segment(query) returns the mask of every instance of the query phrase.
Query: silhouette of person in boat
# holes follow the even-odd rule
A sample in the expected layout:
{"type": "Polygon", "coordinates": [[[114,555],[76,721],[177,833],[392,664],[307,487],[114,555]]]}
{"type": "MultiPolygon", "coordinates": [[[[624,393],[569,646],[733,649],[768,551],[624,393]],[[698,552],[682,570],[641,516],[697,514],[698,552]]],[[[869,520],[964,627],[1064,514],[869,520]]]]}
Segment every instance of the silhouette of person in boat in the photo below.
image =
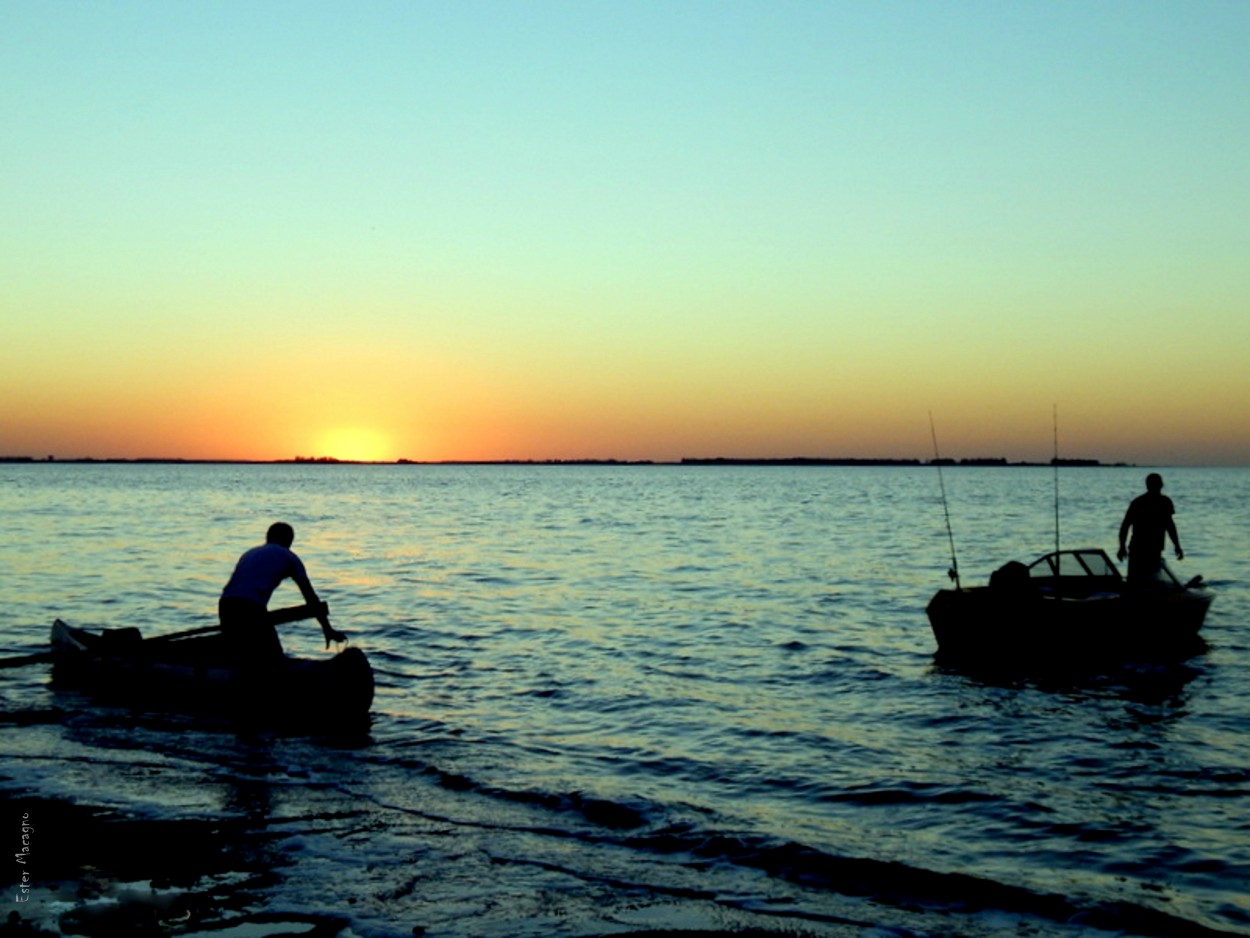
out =
{"type": "Polygon", "coordinates": [[[343,642],[347,637],[331,627],[326,610],[309,581],[302,561],[291,549],[295,532],[289,524],[276,522],[267,530],[266,543],[248,550],[240,558],[219,599],[219,618],[226,644],[237,659],[250,665],[279,663],[285,656],[277,632],[268,615],[267,605],[272,594],[282,581],[289,578],[295,582],[307,603],[319,610],[315,616],[322,627],[327,649],[331,642],[343,642]]]}
{"type": "Polygon", "coordinates": [[[1163,478],[1157,473],[1150,473],[1146,479],[1146,492],[1132,500],[1120,527],[1118,558],[1122,561],[1128,556],[1128,581],[1130,585],[1146,585],[1157,580],[1163,561],[1162,555],[1165,547],[1165,537],[1170,538],[1175,549],[1176,558],[1181,561],[1184,557],[1174,520],[1174,505],[1170,498],[1162,494],[1163,478]]]}

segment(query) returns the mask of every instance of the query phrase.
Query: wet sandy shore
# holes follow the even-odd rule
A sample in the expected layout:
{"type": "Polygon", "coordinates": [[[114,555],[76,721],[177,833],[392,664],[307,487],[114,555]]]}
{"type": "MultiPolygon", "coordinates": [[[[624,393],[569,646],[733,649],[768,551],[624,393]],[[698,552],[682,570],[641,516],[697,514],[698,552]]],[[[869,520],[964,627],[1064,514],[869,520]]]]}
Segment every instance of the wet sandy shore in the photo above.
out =
{"type": "MultiPolygon", "coordinates": [[[[269,910],[281,893],[284,880],[299,873],[275,848],[276,835],[241,820],[136,820],[106,808],[0,792],[0,810],[13,852],[0,877],[7,908],[0,915],[0,936],[82,935],[91,938],[152,935],[213,936],[344,938],[354,935],[349,907],[342,916],[269,910]]],[[[617,932],[640,938],[775,938],[808,934],[802,931],[715,931],[661,927],[617,932]]],[[[408,925],[393,932],[397,936],[427,936],[425,927],[408,925]]]]}
{"type": "Polygon", "coordinates": [[[281,882],[281,873],[273,868],[264,839],[245,829],[242,823],[187,820],[159,821],[126,819],[107,809],[12,795],[0,797],[0,810],[13,837],[20,843],[23,823],[28,830],[29,853],[6,864],[3,879],[8,908],[0,934],[72,934],[99,936],[188,933],[247,924],[259,927],[248,933],[329,936],[340,934],[349,921],[321,916],[274,916],[263,911],[264,896],[281,882]]]}

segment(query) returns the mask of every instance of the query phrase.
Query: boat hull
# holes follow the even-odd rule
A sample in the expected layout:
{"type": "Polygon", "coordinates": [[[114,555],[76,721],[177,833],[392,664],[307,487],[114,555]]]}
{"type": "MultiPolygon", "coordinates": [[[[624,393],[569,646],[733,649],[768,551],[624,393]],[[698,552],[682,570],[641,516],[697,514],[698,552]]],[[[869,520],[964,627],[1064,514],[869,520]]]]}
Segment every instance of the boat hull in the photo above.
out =
{"type": "Polygon", "coordinates": [[[1204,589],[1122,590],[1083,597],[1066,597],[1034,593],[1014,594],[987,586],[938,591],[926,607],[940,658],[984,663],[1053,664],[1073,665],[1116,660],[1182,660],[1204,650],[1200,630],[1213,597],[1204,589]]]}
{"type": "Polygon", "coordinates": [[[58,620],[52,627],[53,679],[58,686],[80,689],[119,703],[170,711],[220,714],[264,723],[339,726],[367,723],[374,692],[373,671],[364,653],[351,647],[325,660],[288,658],[280,666],[253,671],[233,666],[219,635],[201,636],[179,640],[143,639],[136,628],[95,632],[73,628],[58,620]]]}

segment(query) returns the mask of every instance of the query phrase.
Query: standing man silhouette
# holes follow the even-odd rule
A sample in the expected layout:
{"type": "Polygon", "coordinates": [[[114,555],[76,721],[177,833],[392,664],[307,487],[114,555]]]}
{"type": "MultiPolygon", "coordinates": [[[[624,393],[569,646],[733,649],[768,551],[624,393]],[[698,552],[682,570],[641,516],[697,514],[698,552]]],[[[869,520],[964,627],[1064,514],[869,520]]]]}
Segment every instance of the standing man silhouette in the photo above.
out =
{"type": "Polygon", "coordinates": [[[1184,556],[1174,521],[1174,505],[1170,498],[1162,494],[1163,478],[1157,473],[1150,473],[1146,479],[1146,492],[1132,500],[1120,527],[1118,557],[1122,562],[1128,555],[1128,582],[1133,585],[1142,585],[1155,580],[1163,563],[1162,555],[1165,547],[1165,537],[1170,538],[1175,549],[1176,558],[1181,561],[1184,556]]]}

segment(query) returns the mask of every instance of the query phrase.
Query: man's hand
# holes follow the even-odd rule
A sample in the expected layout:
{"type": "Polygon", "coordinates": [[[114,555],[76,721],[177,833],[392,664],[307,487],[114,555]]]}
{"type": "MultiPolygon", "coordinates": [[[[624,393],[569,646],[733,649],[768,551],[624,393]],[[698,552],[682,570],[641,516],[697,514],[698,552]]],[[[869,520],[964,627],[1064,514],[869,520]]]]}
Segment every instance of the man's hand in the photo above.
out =
{"type": "Polygon", "coordinates": [[[1180,561],[1184,559],[1184,553],[1181,547],[1177,545],[1175,552],[1176,560],[1180,561]]]}
{"type": "Polygon", "coordinates": [[[1122,545],[1118,548],[1117,557],[1122,563],[1125,559],[1127,554],[1126,548],[1122,545]]]}
{"type": "Polygon", "coordinates": [[[323,631],[326,641],[325,647],[328,649],[332,641],[335,643],[342,643],[347,641],[347,636],[343,633],[330,627],[326,627],[323,631]]]}

